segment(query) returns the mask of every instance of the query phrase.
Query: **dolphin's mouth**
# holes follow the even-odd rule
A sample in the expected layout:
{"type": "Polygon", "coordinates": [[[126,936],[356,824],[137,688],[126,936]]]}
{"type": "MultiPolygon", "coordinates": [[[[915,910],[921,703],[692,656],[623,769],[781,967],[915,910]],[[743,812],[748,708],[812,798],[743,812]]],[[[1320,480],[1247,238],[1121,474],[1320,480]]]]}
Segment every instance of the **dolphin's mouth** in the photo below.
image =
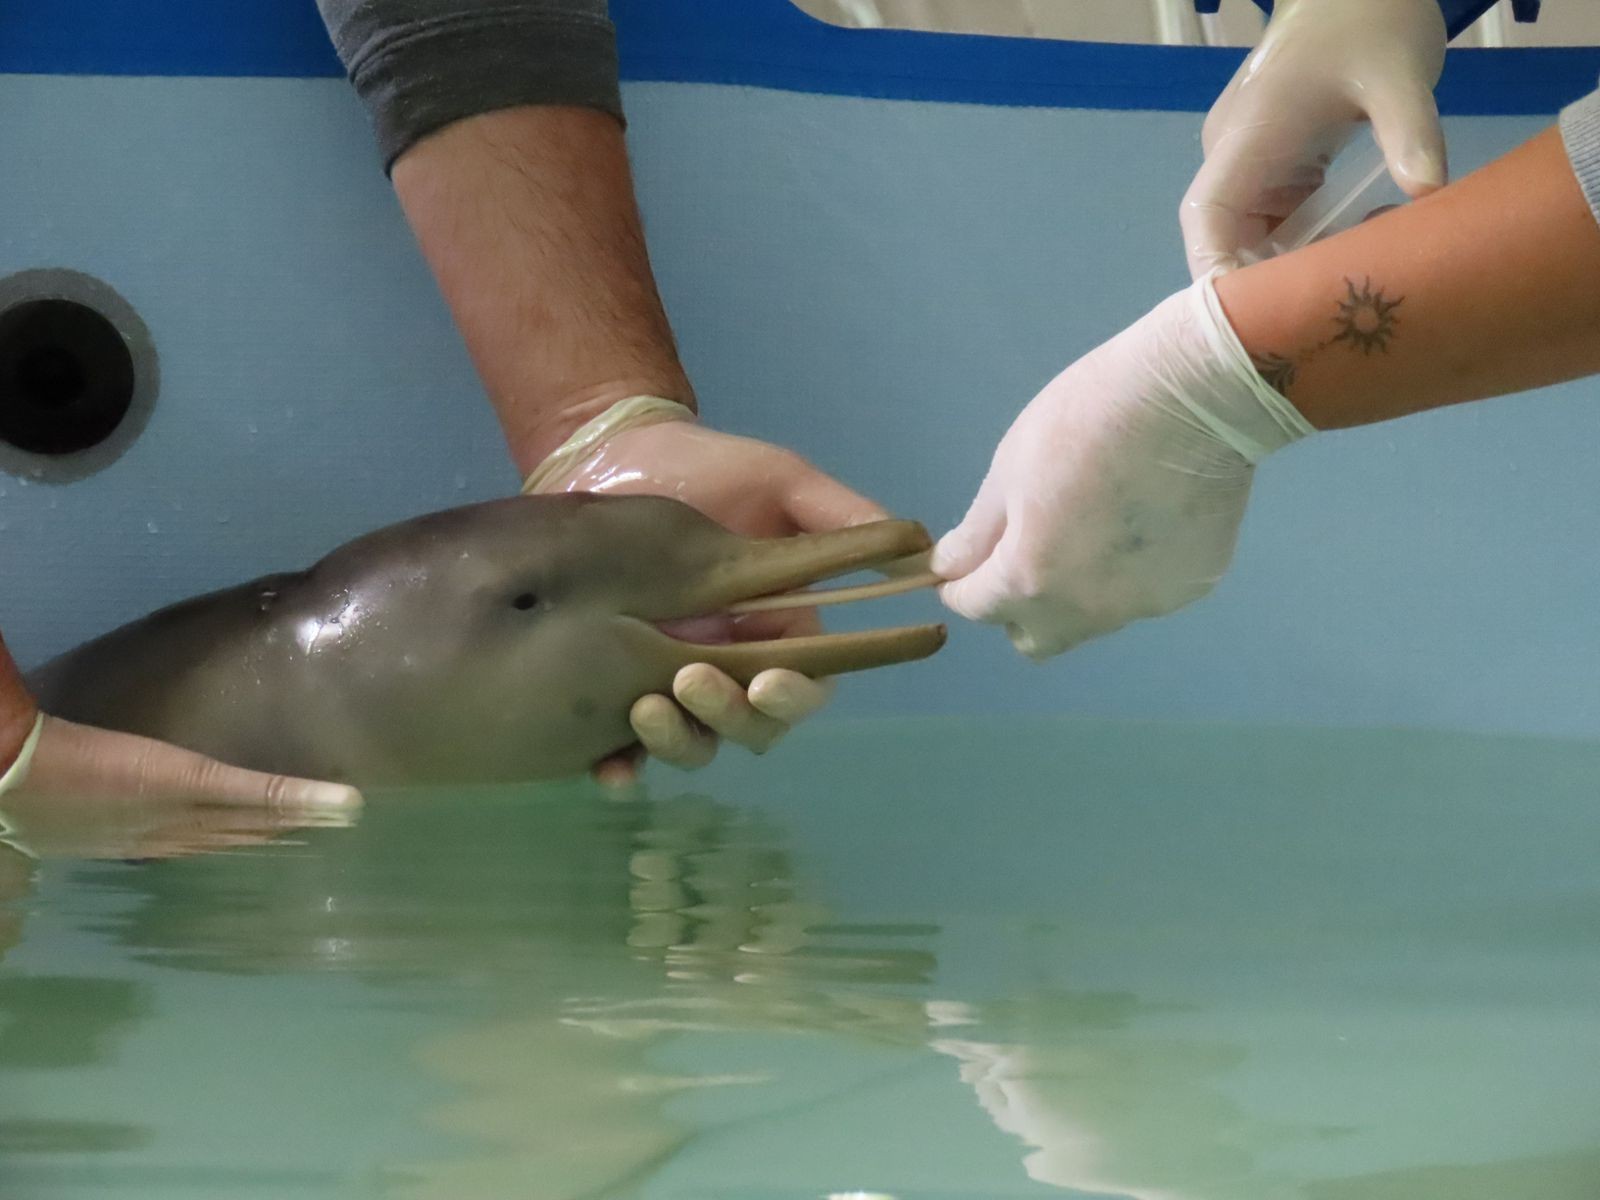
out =
{"type": "Polygon", "coordinates": [[[918,660],[936,652],[946,641],[946,628],[939,624],[750,641],[734,641],[736,619],[750,615],[855,602],[903,593],[941,582],[925,566],[932,542],[922,525],[908,521],[884,521],[818,534],[748,541],[739,552],[713,567],[687,591],[679,616],[653,621],[654,629],[682,649],[683,662],[706,661],[745,685],[764,670],[786,668],[816,678],[918,660]],[[820,590],[806,590],[814,585],[863,570],[880,570],[892,576],[879,583],[820,590]]]}

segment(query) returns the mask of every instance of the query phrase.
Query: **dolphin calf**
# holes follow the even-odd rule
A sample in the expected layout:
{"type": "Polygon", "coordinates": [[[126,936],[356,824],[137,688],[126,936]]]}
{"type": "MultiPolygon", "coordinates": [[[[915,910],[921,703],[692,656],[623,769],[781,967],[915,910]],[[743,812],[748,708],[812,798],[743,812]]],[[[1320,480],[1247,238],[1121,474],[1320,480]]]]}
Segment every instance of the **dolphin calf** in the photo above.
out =
{"type": "Polygon", "coordinates": [[[794,589],[924,552],[929,535],[913,521],[885,521],[827,533],[776,539],[744,539],[674,499],[571,494],[501,499],[411,519],[348,542],[304,572],[274,575],[162,609],[52,660],[26,679],[44,711],[66,719],[159,738],[243,767],[362,785],[531,781],[573,775],[634,742],[628,710],[644,694],[669,691],[676,671],[690,662],[709,662],[745,684],[766,668],[784,667],[817,677],[920,659],[937,651],[946,636],[940,625],[750,642],[731,641],[734,614],[897,590],[895,583],[819,593],[794,589]]]}

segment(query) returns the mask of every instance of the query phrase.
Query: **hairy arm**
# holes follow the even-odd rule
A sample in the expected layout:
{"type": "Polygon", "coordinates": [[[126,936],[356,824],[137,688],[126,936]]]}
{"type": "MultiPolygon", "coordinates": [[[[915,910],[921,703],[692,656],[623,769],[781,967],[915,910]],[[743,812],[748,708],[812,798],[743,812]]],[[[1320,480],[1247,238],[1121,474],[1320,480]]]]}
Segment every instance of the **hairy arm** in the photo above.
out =
{"type": "MultiPolygon", "coordinates": [[[[675,496],[738,532],[764,537],[828,528],[883,515],[878,507],[781,448],[698,427],[696,399],[679,359],[648,260],[624,144],[613,32],[604,0],[318,0],[352,81],[368,106],[397,194],[498,414],[512,458],[525,479],[577,429],[600,417],[606,434],[568,467],[530,482],[542,491],[644,492],[675,496]],[[675,401],[675,420],[605,426],[616,402],[636,397],[675,401]]],[[[643,696],[631,716],[644,748],[684,767],[708,760],[718,734],[760,751],[823,702],[827,688],[787,671],[764,672],[747,690],[703,663],[679,672],[673,697],[643,696]]],[[[784,631],[743,627],[735,636],[764,636],[816,627],[815,614],[798,614],[784,631]]],[[[603,776],[622,778],[632,767],[622,761],[600,765],[603,776]]]]}
{"type": "Polygon", "coordinates": [[[694,407],[693,391],[681,366],[650,267],[634,196],[621,125],[605,112],[573,107],[522,107],[477,115],[424,139],[400,157],[392,170],[396,192],[457,323],[502,424],[513,459],[525,476],[574,429],[620,400],[640,393],[660,396],[694,407]]]}
{"type": "Polygon", "coordinates": [[[524,476],[575,428],[619,399],[647,393],[695,406],[649,266],[624,143],[614,33],[604,0],[319,0],[322,15],[356,90],[368,107],[382,155],[415,236],[441,288],[503,427],[511,455],[524,476]]]}

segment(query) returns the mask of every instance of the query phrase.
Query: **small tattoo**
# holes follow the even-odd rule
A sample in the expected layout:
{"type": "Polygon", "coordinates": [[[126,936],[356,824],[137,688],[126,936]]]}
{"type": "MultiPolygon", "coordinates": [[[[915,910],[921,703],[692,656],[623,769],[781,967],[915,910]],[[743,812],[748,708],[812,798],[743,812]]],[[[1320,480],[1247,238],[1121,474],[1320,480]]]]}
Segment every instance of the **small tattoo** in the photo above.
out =
{"type": "Polygon", "coordinates": [[[1281,394],[1286,396],[1293,384],[1297,370],[1297,362],[1279,355],[1269,353],[1263,356],[1252,356],[1252,362],[1262,379],[1281,394]]]}
{"type": "Polygon", "coordinates": [[[1373,291],[1369,276],[1359,290],[1351,279],[1346,279],[1348,298],[1340,302],[1338,316],[1334,318],[1340,330],[1325,345],[1343,342],[1367,355],[1375,350],[1386,354],[1399,323],[1393,312],[1404,300],[1404,296],[1391,300],[1385,299],[1382,289],[1373,291]]]}
{"type": "Polygon", "coordinates": [[[1322,351],[1340,343],[1369,357],[1373,352],[1387,353],[1390,345],[1397,335],[1399,320],[1394,311],[1404,302],[1404,296],[1386,299],[1382,287],[1374,289],[1368,276],[1358,288],[1353,278],[1345,277],[1347,296],[1337,303],[1337,311],[1333,319],[1337,331],[1322,341],[1291,356],[1270,352],[1252,356],[1252,363],[1265,382],[1286,398],[1295,383],[1299,369],[1322,351]]]}

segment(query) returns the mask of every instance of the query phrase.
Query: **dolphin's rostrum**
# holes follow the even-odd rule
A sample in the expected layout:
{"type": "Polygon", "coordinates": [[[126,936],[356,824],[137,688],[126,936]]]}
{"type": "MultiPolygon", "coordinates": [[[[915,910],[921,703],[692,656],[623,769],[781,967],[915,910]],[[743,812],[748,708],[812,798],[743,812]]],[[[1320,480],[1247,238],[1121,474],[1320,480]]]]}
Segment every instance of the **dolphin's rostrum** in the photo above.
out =
{"type": "Polygon", "coordinates": [[[928,534],[915,522],[886,521],[820,534],[777,539],[740,538],[674,499],[572,495],[509,498],[427,515],[357,538],[302,573],[275,575],[168,607],[68,652],[28,677],[44,711],[71,720],[157,737],[247,768],[368,785],[536,780],[577,774],[633,741],[627,713],[638,696],[669,689],[676,670],[690,662],[708,661],[744,683],[769,667],[786,667],[817,677],[920,659],[942,646],[946,631],[938,625],[755,642],[726,641],[730,610],[802,603],[776,595],[842,574],[895,562],[928,550],[928,534]]]}

